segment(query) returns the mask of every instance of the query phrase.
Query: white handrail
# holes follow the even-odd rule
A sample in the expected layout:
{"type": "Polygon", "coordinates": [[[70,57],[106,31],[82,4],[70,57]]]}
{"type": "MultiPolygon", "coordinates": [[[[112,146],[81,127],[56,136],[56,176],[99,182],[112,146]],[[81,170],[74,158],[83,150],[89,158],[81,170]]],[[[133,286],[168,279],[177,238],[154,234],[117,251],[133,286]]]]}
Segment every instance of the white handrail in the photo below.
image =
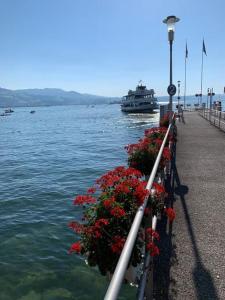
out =
{"type": "MultiPolygon", "coordinates": [[[[139,208],[136,214],[129,233],[122,251],[118,262],[111,281],[110,283],[104,299],[107,300],[116,300],[118,296],[129,262],[132,252],[137,236],[141,223],[148,200],[148,195],[146,197],[143,204],[139,208]]],[[[157,172],[158,168],[161,158],[172,124],[170,124],[167,131],[157,157],[151,173],[147,184],[146,189],[150,191],[157,172]]],[[[174,117],[173,114],[172,121],[174,117]]]]}

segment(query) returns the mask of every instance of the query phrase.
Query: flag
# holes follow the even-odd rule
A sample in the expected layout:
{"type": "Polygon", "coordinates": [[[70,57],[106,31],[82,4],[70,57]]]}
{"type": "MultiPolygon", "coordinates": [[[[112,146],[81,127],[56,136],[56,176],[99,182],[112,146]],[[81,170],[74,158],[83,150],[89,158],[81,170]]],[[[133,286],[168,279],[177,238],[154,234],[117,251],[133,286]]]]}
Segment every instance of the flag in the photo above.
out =
{"type": "Polygon", "coordinates": [[[188,58],[188,53],[187,42],[186,45],[186,49],[185,54],[185,58],[188,58]]]}
{"type": "Polygon", "coordinates": [[[203,38],[203,43],[202,50],[205,54],[207,56],[205,45],[204,40],[203,38]]]}

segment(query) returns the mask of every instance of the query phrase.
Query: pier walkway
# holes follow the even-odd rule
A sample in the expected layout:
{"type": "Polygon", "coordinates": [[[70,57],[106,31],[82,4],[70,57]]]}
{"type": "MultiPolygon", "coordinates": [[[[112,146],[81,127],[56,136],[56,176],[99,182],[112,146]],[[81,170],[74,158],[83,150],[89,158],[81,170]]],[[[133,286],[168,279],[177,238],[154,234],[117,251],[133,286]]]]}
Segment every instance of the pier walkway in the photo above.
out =
{"type": "Polygon", "coordinates": [[[184,112],[184,123],[177,121],[178,133],[178,140],[176,148],[176,162],[174,168],[173,180],[174,184],[174,207],[176,211],[176,220],[170,229],[171,233],[171,243],[170,262],[167,291],[168,292],[157,299],[183,299],[206,299],[210,300],[225,299],[225,134],[204,119],[195,112],[184,112]]]}

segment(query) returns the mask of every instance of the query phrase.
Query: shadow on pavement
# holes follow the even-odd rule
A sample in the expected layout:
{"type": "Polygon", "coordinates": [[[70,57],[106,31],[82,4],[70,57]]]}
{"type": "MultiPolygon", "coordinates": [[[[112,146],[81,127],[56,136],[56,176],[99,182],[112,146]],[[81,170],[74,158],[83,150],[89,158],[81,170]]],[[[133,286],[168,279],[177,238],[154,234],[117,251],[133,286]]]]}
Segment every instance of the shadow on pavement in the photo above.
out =
{"type": "Polygon", "coordinates": [[[195,283],[196,298],[201,300],[205,299],[210,300],[215,300],[219,299],[214,283],[214,281],[209,271],[205,268],[203,263],[197,246],[196,239],[194,232],[193,227],[184,196],[188,191],[187,187],[181,185],[179,177],[177,170],[176,165],[174,165],[174,171],[175,179],[177,187],[175,188],[175,192],[180,198],[185,217],[186,222],[191,241],[194,254],[195,263],[195,267],[192,273],[194,285],[195,283]]]}

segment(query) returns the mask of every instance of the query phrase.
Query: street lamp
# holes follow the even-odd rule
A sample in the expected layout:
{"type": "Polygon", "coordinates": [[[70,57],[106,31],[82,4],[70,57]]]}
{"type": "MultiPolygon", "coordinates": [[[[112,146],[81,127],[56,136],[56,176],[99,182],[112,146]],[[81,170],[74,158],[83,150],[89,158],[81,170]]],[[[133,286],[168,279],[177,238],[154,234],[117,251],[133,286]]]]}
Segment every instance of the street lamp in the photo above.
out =
{"type": "Polygon", "coordinates": [[[181,83],[180,79],[178,82],[177,80],[178,88],[178,98],[177,96],[178,102],[178,108],[179,110],[180,100],[180,81],[181,83]]]}
{"type": "Polygon", "coordinates": [[[170,120],[171,122],[172,114],[172,98],[176,93],[176,87],[177,86],[173,85],[172,74],[172,46],[174,38],[175,27],[175,23],[179,21],[180,19],[175,16],[168,16],[167,18],[163,20],[163,23],[167,24],[168,32],[168,37],[170,48],[170,84],[167,90],[170,97],[169,100],[169,106],[170,115],[170,120]]]}
{"type": "Polygon", "coordinates": [[[210,106],[209,119],[211,123],[212,108],[212,97],[216,94],[213,92],[213,88],[209,89],[207,90],[209,90],[208,95],[210,98],[210,106]]]}
{"type": "Polygon", "coordinates": [[[209,97],[210,89],[208,87],[207,92],[207,111],[209,108],[209,97]]]}

